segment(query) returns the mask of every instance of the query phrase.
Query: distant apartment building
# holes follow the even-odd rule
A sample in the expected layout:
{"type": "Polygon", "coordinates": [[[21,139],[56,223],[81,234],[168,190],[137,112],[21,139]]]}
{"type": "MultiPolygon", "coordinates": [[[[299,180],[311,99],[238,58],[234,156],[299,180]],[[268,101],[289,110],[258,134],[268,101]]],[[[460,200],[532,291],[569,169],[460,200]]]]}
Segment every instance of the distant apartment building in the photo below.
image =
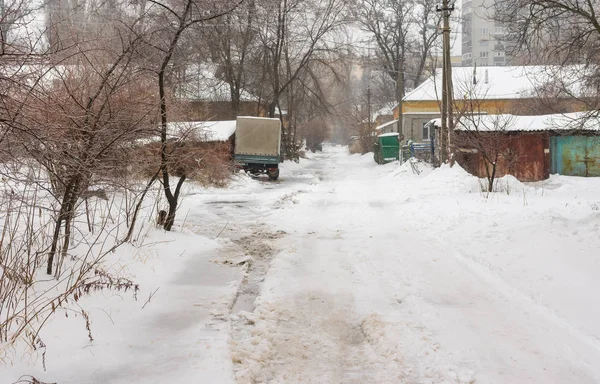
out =
{"type": "Polygon", "coordinates": [[[500,66],[505,65],[510,62],[510,58],[506,55],[505,34],[505,27],[492,19],[494,0],[464,0],[462,10],[462,66],[500,66]]]}

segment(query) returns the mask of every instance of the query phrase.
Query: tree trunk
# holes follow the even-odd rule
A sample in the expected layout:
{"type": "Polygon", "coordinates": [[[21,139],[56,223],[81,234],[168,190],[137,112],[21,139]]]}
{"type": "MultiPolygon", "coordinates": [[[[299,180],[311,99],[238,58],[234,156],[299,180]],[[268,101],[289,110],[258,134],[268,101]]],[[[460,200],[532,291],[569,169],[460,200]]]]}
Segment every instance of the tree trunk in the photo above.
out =
{"type": "Polygon", "coordinates": [[[128,232],[126,236],[122,242],[126,242],[130,240],[133,234],[139,211],[147,193],[151,187],[157,179],[160,173],[159,169],[148,182],[145,188],[140,197],[140,199],[137,203],[134,211],[131,223],[129,227],[128,232]]]}
{"type": "Polygon", "coordinates": [[[73,180],[66,185],[58,216],[56,220],[53,235],[53,237],[50,250],[48,255],[47,268],[46,273],[51,276],[53,272],[53,264],[55,255],[57,250],[62,224],[66,219],[68,211],[68,205],[76,183],[77,181],[73,180]]]}
{"type": "Polygon", "coordinates": [[[232,87],[231,92],[231,118],[235,120],[239,113],[240,113],[241,99],[240,92],[241,94],[240,88],[238,87],[230,86],[232,87]]]}
{"type": "Polygon", "coordinates": [[[169,203],[169,216],[164,228],[169,231],[171,230],[175,217],[179,187],[185,179],[185,176],[180,179],[177,185],[175,195],[171,192],[168,161],[169,157],[167,146],[167,124],[168,120],[167,116],[166,93],[165,76],[168,66],[171,61],[179,40],[182,34],[187,27],[186,23],[192,7],[192,1],[188,0],[185,4],[185,9],[183,14],[179,20],[179,25],[171,41],[158,73],[158,80],[160,104],[161,132],[161,156],[160,171],[162,172],[164,193],[169,203]]]}
{"type": "Polygon", "coordinates": [[[496,162],[490,163],[491,171],[488,170],[488,192],[493,192],[493,189],[495,178],[497,167],[497,159],[496,162]]]}
{"type": "Polygon", "coordinates": [[[63,241],[63,245],[60,258],[57,263],[57,267],[55,273],[55,277],[59,277],[62,265],[66,257],[69,248],[69,244],[71,236],[71,225],[72,225],[75,212],[75,207],[77,199],[77,188],[73,187],[70,195],[71,195],[66,208],[64,224],[65,229],[65,233],[63,241]]]}
{"type": "Polygon", "coordinates": [[[166,220],[164,225],[164,229],[168,231],[171,230],[175,220],[176,212],[178,204],[178,200],[181,188],[186,178],[184,173],[180,178],[176,186],[174,195],[168,196],[167,197],[169,208],[166,220]]]}

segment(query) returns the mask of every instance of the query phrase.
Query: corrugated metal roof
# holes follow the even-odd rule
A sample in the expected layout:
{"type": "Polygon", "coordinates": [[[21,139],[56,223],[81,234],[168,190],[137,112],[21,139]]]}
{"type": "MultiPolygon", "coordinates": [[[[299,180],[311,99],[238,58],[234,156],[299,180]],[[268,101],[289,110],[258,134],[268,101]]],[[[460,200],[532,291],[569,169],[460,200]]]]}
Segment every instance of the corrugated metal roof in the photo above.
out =
{"type": "MultiPolygon", "coordinates": [[[[490,132],[494,131],[515,132],[558,131],[600,131],[600,120],[599,115],[600,111],[590,111],[584,112],[531,116],[518,116],[509,114],[491,115],[478,115],[461,118],[455,129],[461,131],[467,131],[490,132]]],[[[435,126],[441,125],[441,119],[433,119],[435,126]]]]}

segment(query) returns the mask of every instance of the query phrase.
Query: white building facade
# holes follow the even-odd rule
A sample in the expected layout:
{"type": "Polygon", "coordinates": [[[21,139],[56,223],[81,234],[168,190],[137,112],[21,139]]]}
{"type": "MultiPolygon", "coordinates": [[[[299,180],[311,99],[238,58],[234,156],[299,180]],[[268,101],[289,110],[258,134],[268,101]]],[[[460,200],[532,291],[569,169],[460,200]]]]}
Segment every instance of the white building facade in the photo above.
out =
{"type": "Polygon", "coordinates": [[[510,60],[505,51],[505,43],[504,38],[506,30],[503,25],[493,20],[493,10],[494,0],[464,0],[462,8],[462,66],[499,66],[506,65],[510,60]]]}

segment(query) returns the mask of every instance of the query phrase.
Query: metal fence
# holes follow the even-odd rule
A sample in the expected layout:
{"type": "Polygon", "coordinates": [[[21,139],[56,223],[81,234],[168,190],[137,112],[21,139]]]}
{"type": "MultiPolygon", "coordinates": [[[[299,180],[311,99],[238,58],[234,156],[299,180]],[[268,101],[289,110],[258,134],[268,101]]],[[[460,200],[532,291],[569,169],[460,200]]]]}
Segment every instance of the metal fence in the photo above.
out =
{"type": "Polygon", "coordinates": [[[405,145],[401,147],[401,161],[403,162],[412,157],[421,160],[425,162],[432,163],[434,159],[434,143],[432,139],[429,143],[412,143],[405,145]]]}

